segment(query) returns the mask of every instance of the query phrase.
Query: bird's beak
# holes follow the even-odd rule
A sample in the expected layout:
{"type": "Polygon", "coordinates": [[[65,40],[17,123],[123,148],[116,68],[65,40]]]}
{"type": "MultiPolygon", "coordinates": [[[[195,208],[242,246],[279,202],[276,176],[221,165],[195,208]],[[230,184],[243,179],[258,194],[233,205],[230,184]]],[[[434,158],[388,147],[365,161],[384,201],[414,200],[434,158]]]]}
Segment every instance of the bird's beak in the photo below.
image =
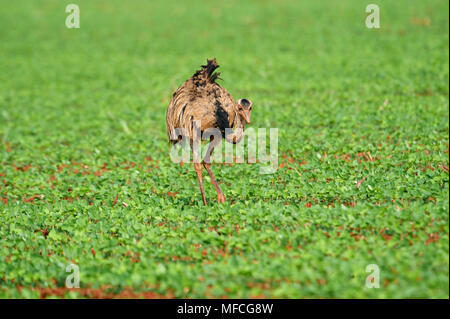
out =
{"type": "Polygon", "coordinates": [[[243,110],[243,112],[241,113],[243,117],[247,124],[250,124],[250,111],[248,110],[243,110]]]}

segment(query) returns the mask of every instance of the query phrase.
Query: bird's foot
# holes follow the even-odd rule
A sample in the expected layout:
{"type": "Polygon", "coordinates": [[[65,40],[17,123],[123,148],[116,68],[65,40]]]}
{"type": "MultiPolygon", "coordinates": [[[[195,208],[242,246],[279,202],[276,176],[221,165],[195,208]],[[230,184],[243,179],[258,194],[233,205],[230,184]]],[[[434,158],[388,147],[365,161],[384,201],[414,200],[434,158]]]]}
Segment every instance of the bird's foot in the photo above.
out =
{"type": "Polygon", "coordinates": [[[220,192],[217,196],[218,203],[225,203],[226,200],[224,194],[220,194],[220,192]]]}

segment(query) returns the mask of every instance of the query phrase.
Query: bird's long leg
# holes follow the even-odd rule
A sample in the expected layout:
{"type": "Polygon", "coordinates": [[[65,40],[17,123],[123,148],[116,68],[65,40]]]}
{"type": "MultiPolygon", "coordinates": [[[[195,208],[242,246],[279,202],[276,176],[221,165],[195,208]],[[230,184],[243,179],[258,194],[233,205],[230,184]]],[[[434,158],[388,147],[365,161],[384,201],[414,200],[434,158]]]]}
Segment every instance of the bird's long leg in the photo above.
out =
{"type": "Polygon", "coordinates": [[[194,163],[194,168],[196,172],[198,181],[199,184],[202,197],[202,200],[205,206],[207,205],[205,196],[203,184],[202,177],[202,170],[203,168],[201,163],[194,163]]]}
{"type": "Polygon", "coordinates": [[[211,162],[210,157],[213,151],[215,146],[217,146],[220,141],[221,140],[215,139],[214,140],[214,136],[211,136],[211,141],[204,159],[202,163],[205,168],[207,171],[211,179],[211,183],[212,183],[216,190],[217,194],[218,203],[223,203],[225,202],[225,198],[224,194],[220,188],[216,179],[211,169],[211,162]]]}
{"type": "Polygon", "coordinates": [[[211,167],[211,164],[209,163],[203,162],[203,165],[207,171],[211,179],[211,182],[215,188],[217,193],[217,197],[218,203],[223,203],[225,202],[225,198],[224,194],[220,188],[216,179],[210,167],[211,167]]]}
{"type": "MultiPolygon", "coordinates": [[[[202,178],[202,172],[203,168],[201,162],[199,161],[198,150],[198,144],[196,145],[195,146],[194,141],[191,141],[190,145],[193,152],[194,168],[195,169],[199,185],[202,197],[203,204],[206,206],[207,205],[204,190],[202,178]]],[[[195,127],[195,122],[194,125],[195,127]]]]}

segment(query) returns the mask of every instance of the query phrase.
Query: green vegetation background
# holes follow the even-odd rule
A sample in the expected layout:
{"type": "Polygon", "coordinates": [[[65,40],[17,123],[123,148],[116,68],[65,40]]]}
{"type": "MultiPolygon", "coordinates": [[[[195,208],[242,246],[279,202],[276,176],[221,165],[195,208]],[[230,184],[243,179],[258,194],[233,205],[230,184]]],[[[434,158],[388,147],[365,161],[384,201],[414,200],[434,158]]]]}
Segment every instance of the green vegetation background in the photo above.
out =
{"type": "Polygon", "coordinates": [[[406,298],[449,298],[449,120],[449,36],[448,1],[376,1],[381,9],[381,29],[365,28],[365,6],[374,1],[118,1],[0,1],[0,297],[137,297],[406,298]],[[165,130],[165,112],[173,91],[210,57],[218,58],[224,85],[235,98],[248,97],[255,103],[251,127],[279,127],[279,170],[273,175],[259,175],[259,164],[212,167],[227,197],[227,204],[217,205],[213,188],[207,181],[206,192],[210,205],[203,208],[192,166],[171,163],[165,130]],[[82,290],[65,291],[66,266],[73,262],[79,266],[82,290]],[[81,6],[81,29],[67,29],[65,7],[70,2],[81,6]],[[380,269],[380,289],[365,289],[366,267],[376,263],[380,269]]]}

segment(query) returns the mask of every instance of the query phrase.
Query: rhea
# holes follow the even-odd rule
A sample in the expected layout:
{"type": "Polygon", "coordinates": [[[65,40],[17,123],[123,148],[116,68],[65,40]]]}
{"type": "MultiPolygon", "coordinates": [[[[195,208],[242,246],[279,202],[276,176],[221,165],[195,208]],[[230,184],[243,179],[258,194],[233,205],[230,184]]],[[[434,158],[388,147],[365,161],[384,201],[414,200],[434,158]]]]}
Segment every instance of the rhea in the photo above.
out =
{"type": "Polygon", "coordinates": [[[196,136],[201,135],[209,129],[218,130],[223,138],[228,142],[236,144],[240,142],[244,134],[245,124],[250,124],[250,116],[252,108],[252,102],[247,99],[240,99],[236,102],[226,89],[221,86],[216,81],[221,73],[215,71],[219,66],[215,58],[207,60],[207,64],[202,66],[194,75],[185,82],[174,92],[166,114],[166,123],[169,140],[175,145],[185,138],[189,140],[190,147],[193,151],[193,162],[201,193],[203,204],[207,205],[204,190],[202,172],[205,168],[217,193],[217,199],[219,203],[225,202],[225,197],[211,169],[211,153],[221,140],[211,134],[209,147],[203,160],[194,148],[196,136]],[[178,132],[184,132],[181,136],[178,132]]]}

